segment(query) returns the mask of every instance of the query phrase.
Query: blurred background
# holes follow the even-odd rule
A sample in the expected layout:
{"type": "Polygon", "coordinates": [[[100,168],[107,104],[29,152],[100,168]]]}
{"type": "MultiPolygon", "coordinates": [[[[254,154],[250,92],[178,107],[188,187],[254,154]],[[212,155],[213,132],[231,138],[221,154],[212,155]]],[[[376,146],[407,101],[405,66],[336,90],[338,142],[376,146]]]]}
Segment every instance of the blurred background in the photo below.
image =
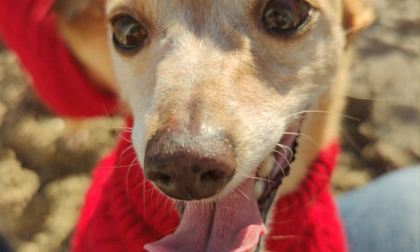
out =
{"type": "MultiPolygon", "coordinates": [[[[113,146],[118,136],[118,128],[123,126],[123,120],[119,118],[104,118],[78,122],[61,119],[52,114],[39,102],[30,89],[31,80],[20,67],[18,59],[6,48],[2,45],[0,40],[0,231],[19,252],[45,252],[66,251],[71,234],[90,181],[90,171],[97,160],[113,146]]],[[[344,114],[360,120],[343,119],[341,139],[343,152],[333,180],[333,190],[337,194],[362,186],[378,176],[387,172],[420,162],[420,68],[419,64],[420,36],[419,2],[415,0],[372,0],[377,16],[376,23],[357,37],[350,89],[345,93],[348,97],[348,105],[344,114]]]]}

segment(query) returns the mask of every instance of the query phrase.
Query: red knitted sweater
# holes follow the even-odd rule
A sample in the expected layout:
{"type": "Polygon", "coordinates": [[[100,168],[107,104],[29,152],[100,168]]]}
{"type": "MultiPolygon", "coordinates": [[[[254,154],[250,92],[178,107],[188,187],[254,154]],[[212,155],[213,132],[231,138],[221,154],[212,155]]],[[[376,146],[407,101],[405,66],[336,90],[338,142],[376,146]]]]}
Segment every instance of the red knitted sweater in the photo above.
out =
{"type": "MultiPolygon", "coordinates": [[[[93,181],[88,193],[73,240],[73,252],[142,251],[145,244],[155,241],[175,231],[180,220],[177,210],[168,201],[166,197],[157,192],[151,184],[145,180],[140,166],[136,161],[136,155],[130,144],[130,132],[124,132],[117,147],[99,163],[93,174],[93,181]]],[[[115,110],[117,105],[116,98],[105,95],[96,90],[74,60],[56,31],[54,15],[50,11],[53,0],[2,0],[0,4],[0,31],[6,44],[20,56],[23,64],[33,78],[35,89],[51,109],[62,115],[76,117],[86,117],[104,115],[115,110]]],[[[274,211],[273,222],[266,240],[266,250],[271,251],[312,252],[341,252],[346,251],[343,232],[328,185],[339,149],[338,145],[334,143],[328,148],[321,152],[313,164],[304,182],[298,191],[281,199],[273,205],[274,211]]],[[[127,124],[131,127],[132,121],[128,120],[127,124]]]]}

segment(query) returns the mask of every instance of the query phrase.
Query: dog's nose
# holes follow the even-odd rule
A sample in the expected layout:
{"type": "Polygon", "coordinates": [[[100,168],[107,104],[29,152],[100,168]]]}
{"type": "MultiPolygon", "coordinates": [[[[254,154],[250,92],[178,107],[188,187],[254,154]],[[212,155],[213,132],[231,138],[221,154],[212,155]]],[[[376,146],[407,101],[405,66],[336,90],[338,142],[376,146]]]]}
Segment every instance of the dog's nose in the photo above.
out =
{"type": "Polygon", "coordinates": [[[236,167],[235,148],[234,144],[231,139],[222,133],[211,135],[200,134],[196,135],[192,135],[187,132],[178,131],[168,128],[163,128],[155,133],[148,143],[146,149],[144,167],[145,175],[148,179],[154,182],[157,187],[170,197],[182,200],[195,200],[207,198],[215,195],[222,190],[227,183],[231,180],[235,172],[236,167]]]}

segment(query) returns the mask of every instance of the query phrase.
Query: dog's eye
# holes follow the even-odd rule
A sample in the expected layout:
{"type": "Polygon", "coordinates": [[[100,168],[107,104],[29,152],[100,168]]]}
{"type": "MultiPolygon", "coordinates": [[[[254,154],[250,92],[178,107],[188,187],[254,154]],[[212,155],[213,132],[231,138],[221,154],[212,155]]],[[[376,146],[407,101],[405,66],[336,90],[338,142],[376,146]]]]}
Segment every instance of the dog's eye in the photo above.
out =
{"type": "Polygon", "coordinates": [[[265,29],[282,33],[290,31],[295,30],[309,18],[310,5],[306,1],[300,0],[273,0],[269,2],[264,11],[262,19],[262,23],[265,29]]]}
{"type": "Polygon", "coordinates": [[[142,45],[147,37],[147,31],[138,21],[133,18],[129,16],[125,15],[126,16],[121,16],[116,18],[113,22],[114,32],[113,37],[114,35],[114,43],[121,48],[126,49],[130,49],[135,48],[142,45]]]}

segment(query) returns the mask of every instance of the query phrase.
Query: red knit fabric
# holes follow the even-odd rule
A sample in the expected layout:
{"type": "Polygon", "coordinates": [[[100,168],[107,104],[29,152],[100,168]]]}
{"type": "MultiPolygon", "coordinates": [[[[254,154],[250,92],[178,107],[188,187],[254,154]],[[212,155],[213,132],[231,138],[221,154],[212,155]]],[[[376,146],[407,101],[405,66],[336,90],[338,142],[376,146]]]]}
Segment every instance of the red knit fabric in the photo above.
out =
{"type": "Polygon", "coordinates": [[[273,223],[270,227],[270,232],[267,238],[266,244],[269,251],[317,252],[336,252],[347,251],[344,232],[332,195],[329,189],[330,180],[336,161],[339,151],[339,144],[333,143],[326,149],[319,153],[318,157],[311,166],[306,178],[297,191],[279,200],[274,207],[273,223]]]}
{"type": "MultiPolygon", "coordinates": [[[[167,197],[158,192],[143,176],[142,170],[136,159],[136,155],[131,145],[130,132],[124,132],[117,149],[104,160],[96,169],[91,187],[87,197],[73,241],[73,252],[134,251],[142,251],[145,244],[155,241],[175,231],[180,219],[177,211],[167,197]]],[[[313,164],[307,177],[298,191],[279,200],[274,206],[273,223],[266,241],[267,249],[271,251],[306,252],[318,251],[327,252],[341,252],[346,251],[345,241],[340,221],[337,215],[333,199],[328,188],[329,182],[339,148],[337,144],[333,144],[322,152],[313,164]]],[[[131,127],[130,121],[127,127],[131,127]]]]}
{"type": "Polygon", "coordinates": [[[87,117],[111,114],[116,111],[117,103],[116,98],[97,91],[92,83],[85,75],[74,59],[68,51],[63,41],[60,37],[57,32],[55,21],[55,15],[50,10],[54,0],[0,0],[0,32],[4,41],[8,47],[14,50],[19,56],[23,65],[32,76],[36,91],[52,110],[59,114],[74,117],[87,117]]]}
{"type": "MultiPolygon", "coordinates": [[[[180,217],[171,202],[154,188],[144,177],[131,144],[130,132],[124,132],[116,149],[100,162],[93,174],[93,181],[78,223],[73,241],[73,252],[142,251],[145,244],[155,241],[175,231],[180,217]]],[[[73,59],[56,31],[54,15],[49,11],[54,0],[1,0],[0,5],[0,31],[6,44],[17,52],[26,68],[32,76],[37,92],[53,110],[62,115],[77,117],[84,117],[108,114],[115,110],[117,103],[115,98],[98,92],[73,59]]],[[[330,251],[339,252],[346,251],[343,232],[328,185],[339,149],[337,144],[333,144],[328,148],[320,153],[318,159],[314,162],[306,179],[298,191],[279,200],[274,206],[273,224],[267,238],[266,243],[268,251],[306,252],[319,251],[323,252],[330,251]]],[[[132,126],[132,121],[128,120],[128,126],[132,126]]]]}

